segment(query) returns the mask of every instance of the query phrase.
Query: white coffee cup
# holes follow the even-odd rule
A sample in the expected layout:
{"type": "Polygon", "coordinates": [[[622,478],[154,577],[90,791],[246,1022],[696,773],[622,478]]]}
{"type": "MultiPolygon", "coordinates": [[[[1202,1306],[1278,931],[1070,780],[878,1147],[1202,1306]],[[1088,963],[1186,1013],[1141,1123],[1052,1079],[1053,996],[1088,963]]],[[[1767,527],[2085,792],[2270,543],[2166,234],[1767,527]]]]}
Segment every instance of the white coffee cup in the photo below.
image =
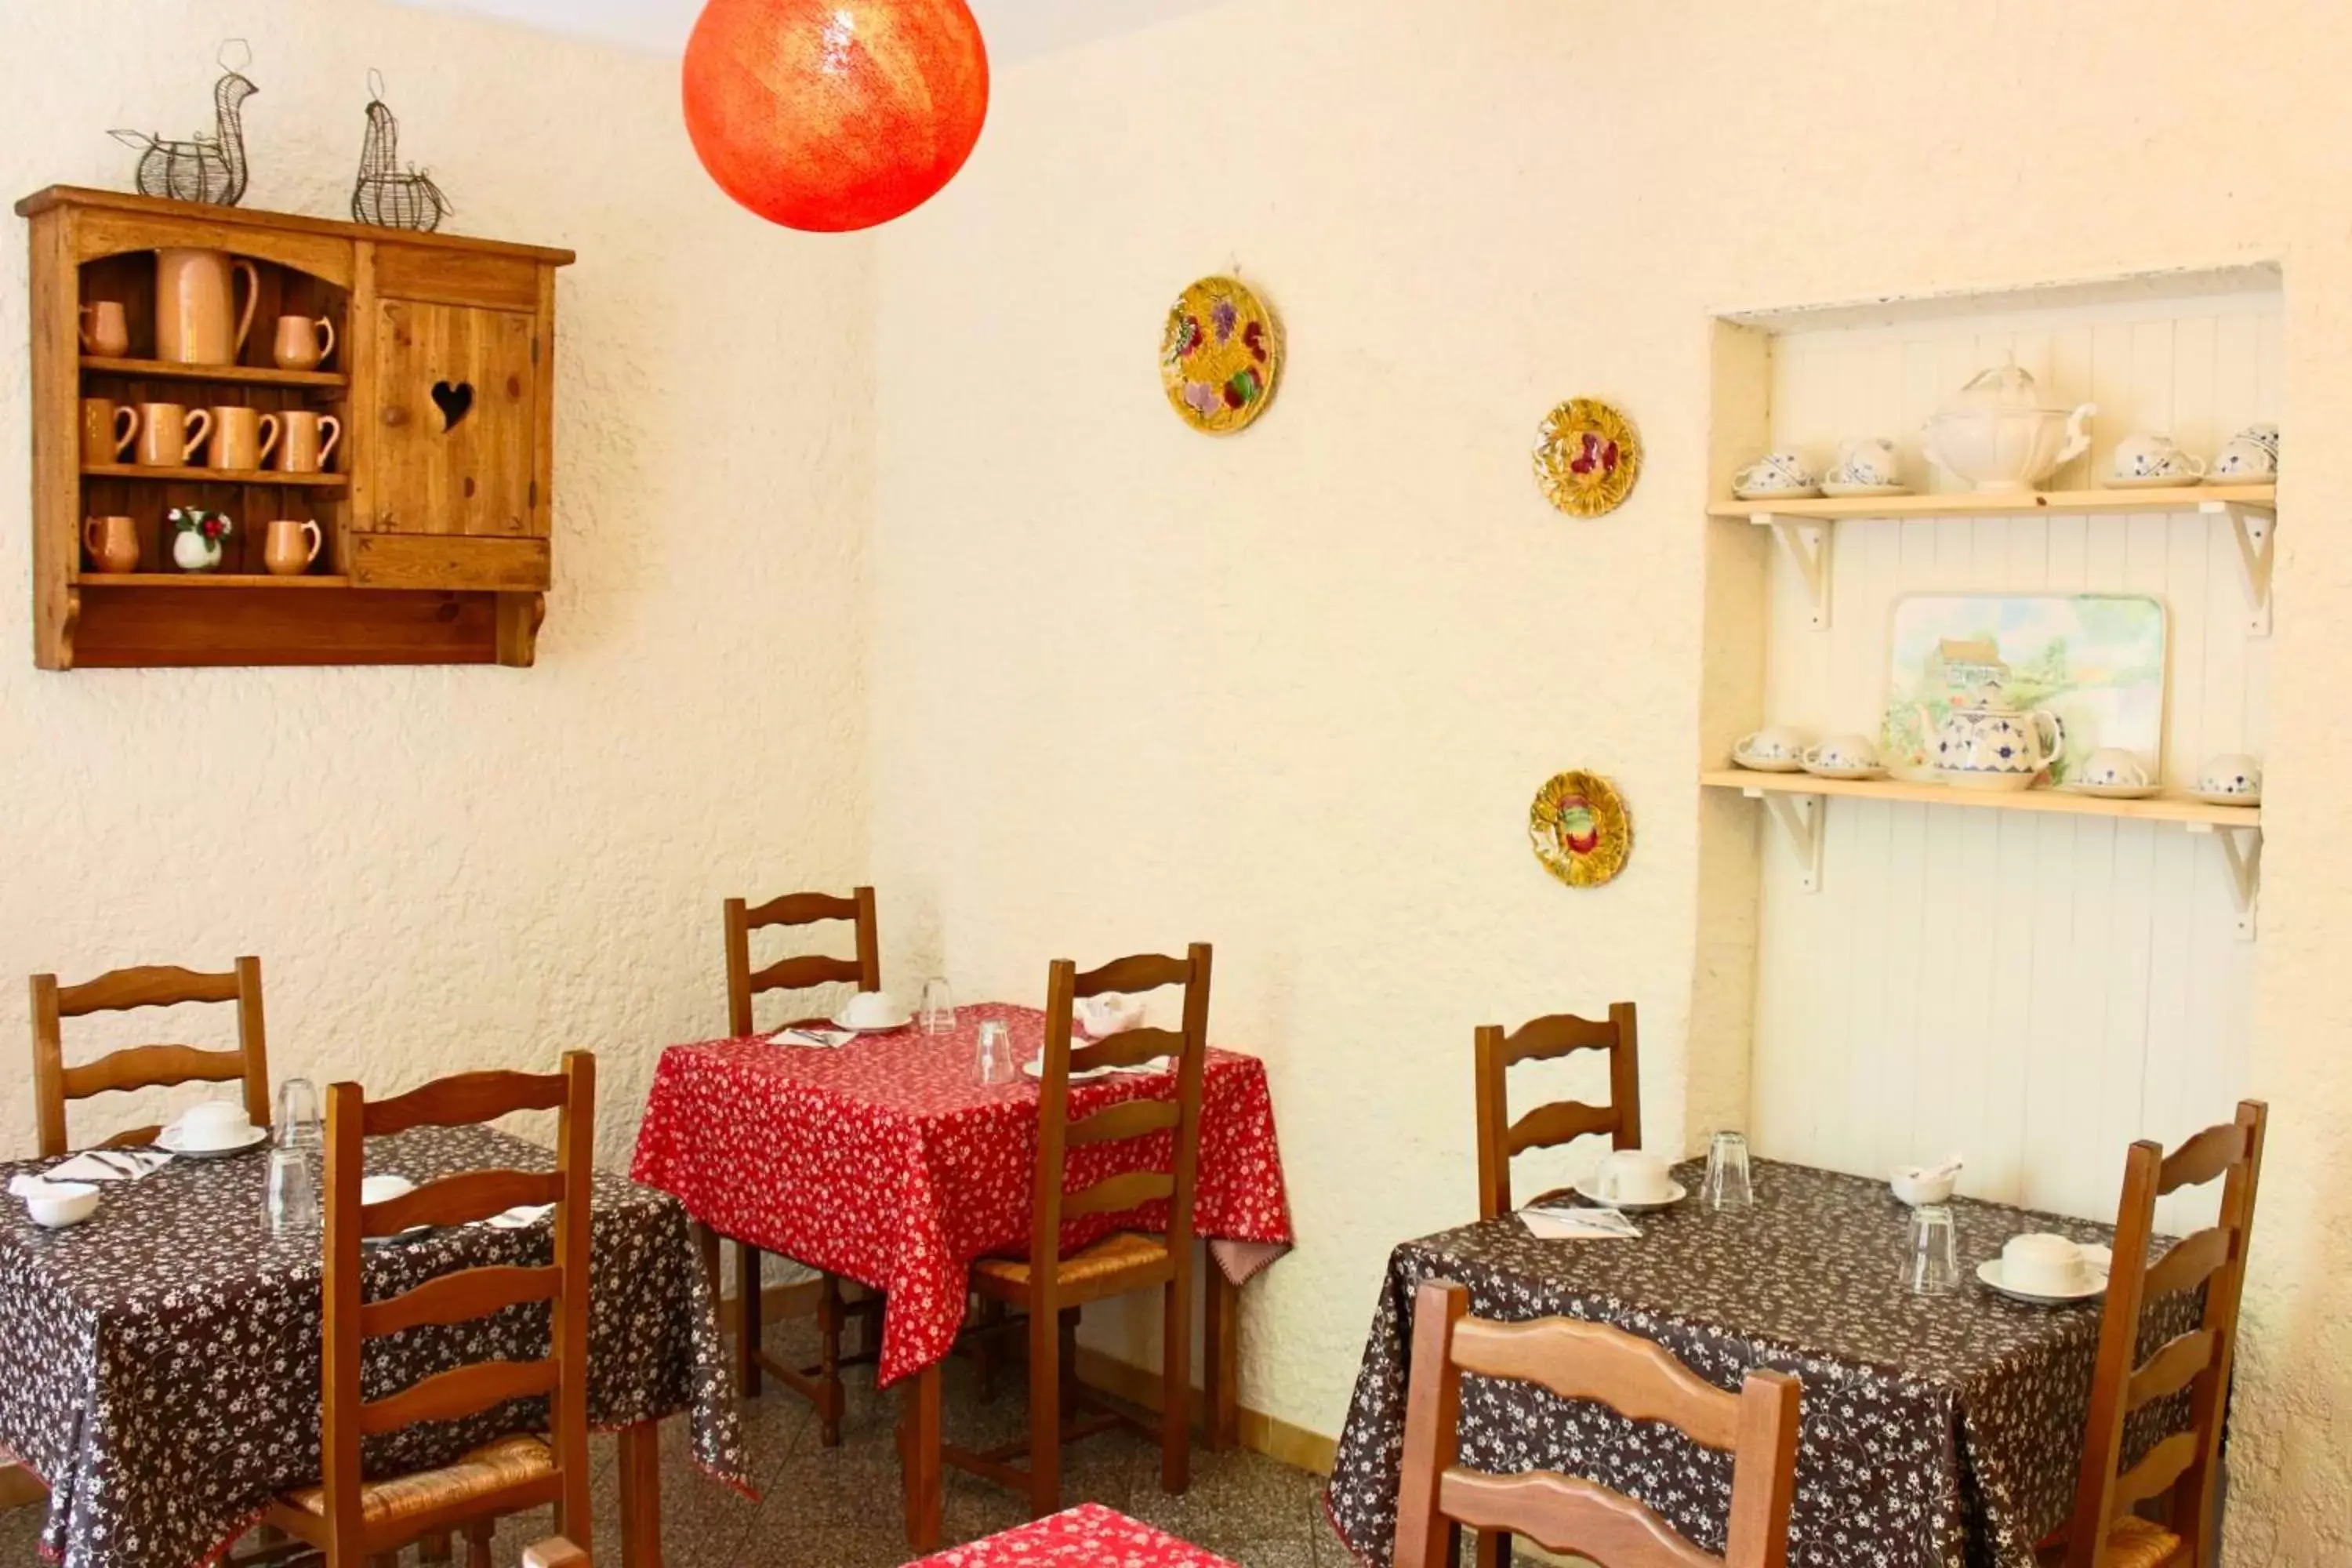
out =
{"type": "Polygon", "coordinates": [[[1661,1203],[1672,1199],[1674,1189],[1670,1162],[1663,1155],[1642,1150],[1615,1151],[1604,1157],[1596,1174],[1593,1192],[1604,1201],[1640,1203],[1661,1203]]]}
{"type": "Polygon", "coordinates": [[[1874,769],[1881,764],[1875,746],[1867,737],[1856,732],[1830,736],[1801,751],[1801,761],[1809,768],[1840,771],[1874,769]]]}
{"type": "Polygon", "coordinates": [[[2276,477],[2280,457],[2280,435],[2276,425],[2264,423],[2246,426],[2221,447],[2210,469],[2210,475],[2260,482],[2276,477]]]}
{"type": "Polygon", "coordinates": [[[2191,480],[2204,476],[2207,465],[2202,460],[2180,449],[2171,436],[2163,433],[2143,432],[2128,437],[2116,446],[2111,464],[2115,478],[2128,479],[2171,478],[2191,480]]]}
{"type": "Polygon", "coordinates": [[[2145,787],[2149,782],[2148,771],[2135,752],[2120,748],[2101,748],[2092,752],[2072,773],[2070,783],[2102,787],[2145,787]]]}
{"type": "Polygon", "coordinates": [[[893,1026],[904,1020],[906,1010],[886,991],[861,992],[852,997],[841,1015],[841,1021],[852,1026],[863,1028],[882,1028],[893,1026]]]}
{"type": "Polygon", "coordinates": [[[2200,769],[2197,789],[2201,794],[2241,797],[2250,802],[2259,801],[2263,792],[2263,769],[2256,759],[2244,753],[2221,754],[2206,761],[2200,769]]]}
{"type": "Polygon", "coordinates": [[[176,1141],[182,1149],[200,1152],[234,1148],[252,1141],[257,1131],[241,1102],[223,1100],[203,1101],[188,1109],[174,1124],[176,1141]]]}
{"type": "Polygon", "coordinates": [[[1817,487],[1817,479],[1794,448],[1772,450],[1735,475],[1735,489],[1741,492],[1805,491],[1817,487]]]}
{"type": "Polygon", "coordinates": [[[2076,1294],[2088,1288],[2091,1281],[2081,1246],[2064,1237],[2048,1233],[2032,1233],[2011,1237],[2002,1247],[2001,1280],[2011,1289],[2032,1295],[2061,1296],[2076,1294]]]}
{"type": "Polygon", "coordinates": [[[361,1200],[363,1205],[372,1205],[390,1201],[414,1190],[415,1184],[408,1178],[396,1174],[382,1174],[363,1178],[361,1186],[361,1200]]]}
{"type": "Polygon", "coordinates": [[[1733,747],[1736,758],[1752,762],[1792,763],[1801,763],[1809,742],[1803,731],[1787,726],[1769,726],[1738,740],[1733,747]]]}
{"type": "Polygon", "coordinates": [[[1851,439],[1841,443],[1839,461],[1824,478],[1838,484],[1873,487],[1892,486],[1900,483],[1897,454],[1893,443],[1884,437],[1851,439]]]}

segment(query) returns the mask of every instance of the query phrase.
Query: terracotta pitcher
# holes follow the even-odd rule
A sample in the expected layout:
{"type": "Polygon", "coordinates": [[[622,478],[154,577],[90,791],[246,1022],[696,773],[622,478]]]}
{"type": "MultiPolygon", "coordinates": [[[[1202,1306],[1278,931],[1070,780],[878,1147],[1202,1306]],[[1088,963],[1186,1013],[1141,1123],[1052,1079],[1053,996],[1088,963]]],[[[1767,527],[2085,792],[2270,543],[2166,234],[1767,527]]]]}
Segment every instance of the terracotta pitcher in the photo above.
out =
{"type": "Polygon", "coordinates": [[[258,298],[258,276],[255,264],[217,250],[190,247],[167,247],[157,250],[156,325],[157,357],[163,361],[192,364],[225,365],[237,363],[253,320],[258,298]],[[242,271],[247,287],[242,317],[236,314],[234,274],[242,271]]]}
{"type": "Polygon", "coordinates": [[[317,521],[278,518],[268,523],[265,535],[264,563],[268,574],[285,576],[303,574],[320,554],[323,544],[322,531],[317,521]]]}
{"type": "Polygon", "coordinates": [[[93,570],[101,574],[119,574],[135,571],[140,562],[141,547],[134,520],[126,514],[86,517],[83,528],[83,541],[90,558],[93,570]]]}

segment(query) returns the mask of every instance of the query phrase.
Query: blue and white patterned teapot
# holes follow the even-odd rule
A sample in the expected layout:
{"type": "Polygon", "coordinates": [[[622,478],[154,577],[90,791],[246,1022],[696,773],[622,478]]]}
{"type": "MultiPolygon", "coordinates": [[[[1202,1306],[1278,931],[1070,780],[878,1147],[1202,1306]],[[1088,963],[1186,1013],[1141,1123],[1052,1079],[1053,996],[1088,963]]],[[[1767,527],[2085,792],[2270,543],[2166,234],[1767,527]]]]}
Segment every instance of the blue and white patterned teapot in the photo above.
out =
{"type": "Polygon", "coordinates": [[[2063,756],[2065,740],[2062,721],[2047,710],[2017,710],[2007,700],[2006,689],[2010,670],[1989,644],[1946,642],[1942,652],[1948,690],[1948,715],[1939,725],[1931,725],[1923,713],[1923,730],[1932,729],[1935,737],[1928,757],[1943,782],[1958,786],[1992,790],[2021,790],[2030,787],[2043,770],[2063,756]]]}

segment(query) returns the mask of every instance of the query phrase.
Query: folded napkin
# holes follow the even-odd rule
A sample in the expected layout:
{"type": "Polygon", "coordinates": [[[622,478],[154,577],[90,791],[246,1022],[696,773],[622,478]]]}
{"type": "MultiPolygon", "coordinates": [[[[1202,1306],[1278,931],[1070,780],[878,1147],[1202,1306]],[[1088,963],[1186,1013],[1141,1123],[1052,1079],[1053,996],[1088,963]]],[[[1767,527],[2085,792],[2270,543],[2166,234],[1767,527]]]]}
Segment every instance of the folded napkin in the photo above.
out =
{"type": "Polygon", "coordinates": [[[1074,1007],[1074,1024],[1077,1030],[1092,1038],[1098,1039],[1139,1026],[1144,1021],[1145,1006],[1141,1001],[1130,996],[1112,994],[1082,999],[1074,1007]]]}
{"type": "Polygon", "coordinates": [[[856,1031],[815,1027],[787,1027],[772,1034],[770,1037],[772,1044],[814,1048],[837,1048],[858,1037],[856,1031]]]}
{"type": "Polygon", "coordinates": [[[1602,1207],[1532,1206],[1519,1212],[1520,1220],[1533,1235],[1543,1239],[1572,1240],[1590,1239],[1638,1239],[1643,1233],[1622,1212],[1602,1207]]]}
{"type": "Polygon", "coordinates": [[[555,1205],[550,1204],[539,1205],[519,1205],[478,1222],[493,1228],[523,1228],[537,1223],[553,1212],[555,1205]]]}
{"type": "Polygon", "coordinates": [[[43,1173],[44,1179],[54,1181],[97,1182],[140,1180],[172,1162],[172,1153],[153,1149],[122,1149],[119,1150],[91,1150],[74,1156],[43,1173]]]}

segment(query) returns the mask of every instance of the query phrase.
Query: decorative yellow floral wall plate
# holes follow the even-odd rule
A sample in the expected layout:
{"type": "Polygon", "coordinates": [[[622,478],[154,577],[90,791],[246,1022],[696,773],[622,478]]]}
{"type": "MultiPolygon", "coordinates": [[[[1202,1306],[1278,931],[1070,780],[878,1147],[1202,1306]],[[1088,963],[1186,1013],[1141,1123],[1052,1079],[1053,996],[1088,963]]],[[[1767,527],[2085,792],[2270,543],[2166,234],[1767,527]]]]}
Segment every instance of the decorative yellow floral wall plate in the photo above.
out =
{"type": "Polygon", "coordinates": [[[1539,489],[1559,510],[1580,517],[1596,517],[1616,509],[1631,492],[1638,479],[1642,456],[1639,439],[1629,420],[1612,405],[1596,399],[1576,398],[1557,406],[1542,422],[1534,451],[1534,468],[1539,489]]]}
{"type": "Polygon", "coordinates": [[[1622,871],[1630,855],[1632,833],[1631,818],[1618,792],[1605,777],[1587,772],[1571,770],[1554,776],[1538,790],[1529,812],[1529,834],[1535,855],[1557,879],[1573,887],[1595,887],[1611,881],[1622,871]]]}
{"type": "Polygon", "coordinates": [[[1233,434],[1248,426],[1273,400],[1284,354],[1281,329],[1270,310],[1246,285],[1231,277],[1210,277],[1190,285],[1169,311],[1161,353],[1162,380],[1171,406],[1194,428],[1215,435],[1233,434]]]}

